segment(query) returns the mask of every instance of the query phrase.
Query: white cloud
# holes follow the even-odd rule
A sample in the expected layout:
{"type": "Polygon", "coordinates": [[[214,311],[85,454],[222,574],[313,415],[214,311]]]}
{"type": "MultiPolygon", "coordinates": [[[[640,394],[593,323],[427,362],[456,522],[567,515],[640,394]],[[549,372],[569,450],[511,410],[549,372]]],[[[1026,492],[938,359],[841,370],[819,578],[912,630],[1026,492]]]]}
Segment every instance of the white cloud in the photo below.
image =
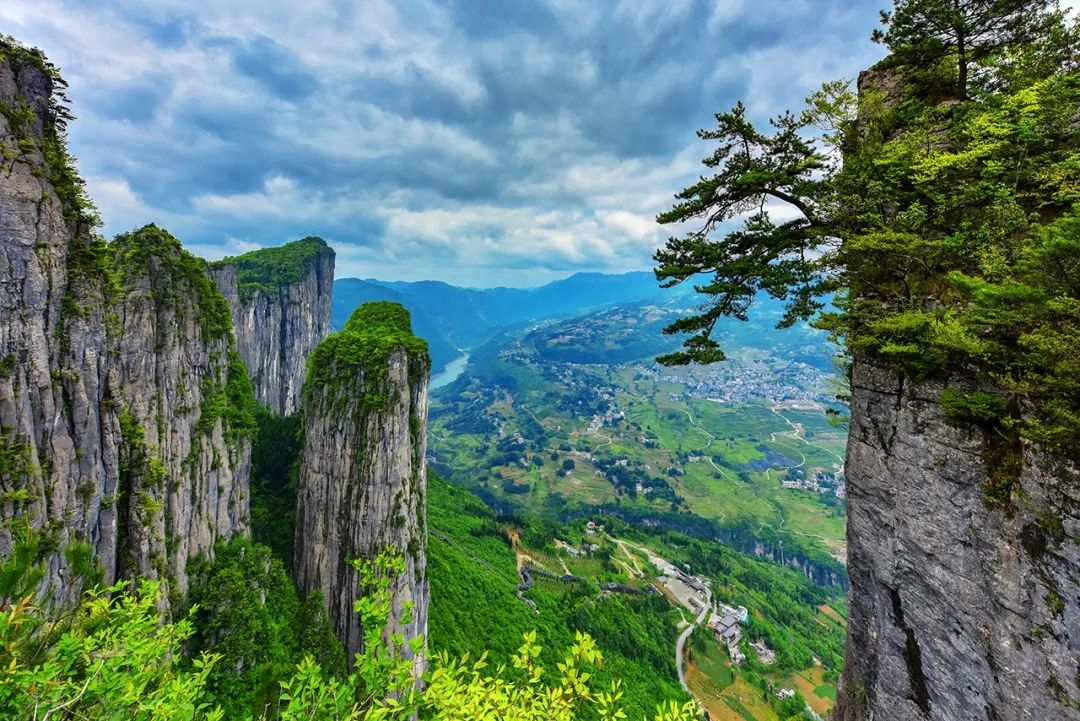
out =
{"type": "Polygon", "coordinates": [[[64,71],[77,120],[70,141],[110,232],[158,221],[206,256],[218,257],[312,233],[326,237],[339,251],[338,275],[436,277],[479,285],[543,282],[577,269],[624,270],[651,266],[650,254],[675,229],[655,225],[655,214],[670,207],[672,194],[697,178],[707,146],[694,138],[694,129],[737,99],[722,95],[745,83],[754,112],[766,115],[797,102],[822,80],[855,72],[878,51],[865,40],[876,14],[859,0],[763,0],[753,7],[741,0],[715,0],[710,8],[685,0],[613,0],[608,3],[550,0],[536,8],[537,24],[512,3],[477,12],[470,0],[368,0],[364,2],[271,0],[37,0],[0,3],[0,25],[29,44],[41,46],[64,71]],[[776,32],[754,46],[742,31],[764,16],[775,17],[776,32]],[[815,22],[814,45],[789,29],[815,22]]]}

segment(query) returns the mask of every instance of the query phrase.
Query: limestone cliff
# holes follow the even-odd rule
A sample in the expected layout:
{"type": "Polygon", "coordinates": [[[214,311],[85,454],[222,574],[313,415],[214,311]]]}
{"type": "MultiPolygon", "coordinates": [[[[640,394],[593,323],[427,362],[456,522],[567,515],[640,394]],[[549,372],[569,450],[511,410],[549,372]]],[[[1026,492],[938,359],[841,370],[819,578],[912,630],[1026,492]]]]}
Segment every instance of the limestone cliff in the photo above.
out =
{"type": "MultiPolygon", "coordinates": [[[[116,498],[119,477],[118,456],[119,425],[116,412],[103,403],[110,396],[105,295],[109,291],[104,244],[92,235],[93,219],[63,155],[61,107],[54,100],[55,70],[38,54],[0,43],[0,212],[0,520],[0,558],[11,551],[13,531],[23,522],[42,530],[53,546],[62,548],[77,540],[92,544],[107,558],[116,558],[117,508],[101,499],[116,498]]],[[[61,552],[48,557],[46,582],[57,595],[70,591],[64,580],[67,564],[61,552]]]]}
{"type": "Polygon", "coordinates": [[[389,546],[403,555],[407,570],[392,582],[393,608],[387,633],[400,632],[407,639],[426,634],[429,595],[426,568],[425,455],[429,362],[426,343],[412,335],[408,311],[394,303],[367,303],[355,311],[342,331],[326,338],[313,353],[304,390],[304,443],[298,486],[294,571],[302,593],[321,588],[327,602],[331,622],[350,659],[362,646],[364,634],[352,605],[364,592],[364,579],[348,562],[351,558],[373,558],[389,546]],[[405,624],[405,604],[413,605],[411,622],[405,624]]]}
{"type": "MultiPolygon", "coordinates": [[[[1014,430],[1039,414],[1037,403],[1019,393],[1002,392],[1002,409],[1017,408],[1008,426],[961,422],[942,402],[946,388],[963,396],[993,390],[1008,373],[978,374],[976,362],[953,363],[928,374],[904,373],[857,353],[851,377],[851,421],[847,451],[849,622],[844,668],[834,720],[951,721],[1080,720],[1080,471],[1069,459],[1069,447],[1046,453],[1014,430]]],[[[933,141],[920,149],[947,154],[966,137],[954,127],[956,99],[936,100],[933,125],[913,130],[887,111],[909,100],[910,88],[897,68],[878,68],[859,75],[859,96],[876,96],[857,124],[872,131],[872,115],[885,111],[887,137],[901,141],[911,131],[933,141]]],[[[1033,196],[1044,219],[1061,214],[1044,192],[1033,196]]],[[[1063,148],[1075,143],[1075,124],[1054,141],[1063,148]]],[[[998,222],[984,206],[974,206],[973,220],[998,222]]],[[[921,305],[930,309],[945,307],[928,288],[921,305]]],[[[1015,369],[1049,362],[1030,357],[1014,363],[1015,369]]],[[[1009,251],[1020,257],[1022,234],[1014,234],[1009,251]]],[[[975,337],[988,338],[996,328],[987,323],[975,337]]],[[[962,235],[954,216],[945,230],[962,235]]],[[[923,340],[919,351],[926,356],[936,350],[923,340]]],[[[862,294],[872,296],[878,289],[868,284],[862,294]]],[[[954,183],[978,184],[966,175],[954,183]]],[[[885,213],[890,221],[901,205],[885,213]]],[[[1019,169],[1009,187],[1019,185],[1019,169]]]]}
{"type": "Polygon", "coordinates": [[[258,250],[211,264],[214,281],[229,304],[238,348],[252,378],[257,398],[277,415],[290,415],[299,410],[307,359],[313,348],[329,333],[334,266],[334,252],[321,238],[309,237],[283,246],[258,250]]]}
{"type": "Polygon", "coordinates": [[[188,557],[210,552],[216,539],[246,532],[248,472],[254,400],[244,367],[235,354],[228,308],[209,278],[205,263],[184,252],[174,238],[152,225],[108,243],[92,233],[97,221],[63,143],[65,109],[59,96],[62,80],[40,53],[0,41],[0,144],[4,159],[0,177],[0,415],[0,558],[8,554],[21,527],[34,528],[47,552],[46,593],[54,599],[70,598],[77,589],[64,552],[77,542],[92,550],[107,580],[135,575],[172,580],[170,591],[184,593],[188,557]]]}
{"type": "Polygon", "coordinates": [[[859,361],[853,368],[850,430],[847,459],[850,614],[845,664],[835,719],[991,721],[1080,719],[1080,472],[1062,461],[1025,448],[1019,481],[1008,504],[990,503],[984,490],[989,472],[983,457],[988,437],[975,427],[949,425],[940,402],[942,384],[903,382],[896,373],[859,361]]]}
{"type": "Polygon", "coordinates": [[[208,277],[206,263],[182,250],[179,241],[161,229],[151,226],[119,236],[110,245],[119,271],[120,295],[113,339],[113,377],[121,431],[121,490],[118,502],[127,515],[127,533],[122,535],[121,576],[172,577],[180,594],[186,593],[188,557],[210,555],[216,540],[247,533],[250,458],[255,406],[250,382],[233,342],[228,307],[208,277]]]}

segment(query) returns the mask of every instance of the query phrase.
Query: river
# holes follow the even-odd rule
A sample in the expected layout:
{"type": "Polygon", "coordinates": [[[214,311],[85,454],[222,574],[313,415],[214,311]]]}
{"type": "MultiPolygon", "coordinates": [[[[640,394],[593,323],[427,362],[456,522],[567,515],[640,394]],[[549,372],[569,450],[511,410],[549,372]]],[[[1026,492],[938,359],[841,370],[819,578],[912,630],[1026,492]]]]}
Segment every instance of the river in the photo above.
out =
{"type": "Polygon", "coordinates": [[[470,355],[466,353],[453,360],[439,373],[431,377],[429,385],[430,390],[434,390],[440,388],[449,384],[455,380],[461,375],[465,368],[470,355]]]}

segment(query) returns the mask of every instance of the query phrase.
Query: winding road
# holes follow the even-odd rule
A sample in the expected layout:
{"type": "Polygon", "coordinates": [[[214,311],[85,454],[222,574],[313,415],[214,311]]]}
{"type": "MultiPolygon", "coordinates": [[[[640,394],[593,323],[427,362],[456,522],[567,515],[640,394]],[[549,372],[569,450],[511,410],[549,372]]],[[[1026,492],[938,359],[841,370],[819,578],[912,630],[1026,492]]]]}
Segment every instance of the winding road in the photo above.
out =
{"type": "MultiPolygon", "coordinates": [[[[777,411],[775,406],[770,406],[769,411],[783,420],[792,428],[792,431],[780,433],[789,438],[794,439],[818,449],[835,457],[843,463],[844,457],[820,445],[814,445],[801,436],[802,429],[788,418],[777,411]]],[[[775,433],[771,433],[771,440],[775,441],[775,433]]]]}
{"type": "Polygon", "coordinates": [[[704,620],[711,610],[711,590],[706,587],[706,602],[702,610],[696,618],[680,635],[677,640],[675,650],[675,658],[679,681],[681,686],[685,692],[693,697],[685,678],[685,665],[684,650],[686,641],[693,632],[704,620]]]}
{"type": "MultiPolygon", "coordinates": [[[[698,425],[689,411],[690,410],[683,409],[693,427],[700,432],[706,435],[709,439],[707,444],[696,450],[706,450],[716,438],[715,436],[698,425]]],[[[747,484],[737,477],[732,476],[726,471],[720,467],[713,461],[711,456],[705,455],[706,458],[716,471],[726,478],[733,480],[744,486],[747,484]]]]}

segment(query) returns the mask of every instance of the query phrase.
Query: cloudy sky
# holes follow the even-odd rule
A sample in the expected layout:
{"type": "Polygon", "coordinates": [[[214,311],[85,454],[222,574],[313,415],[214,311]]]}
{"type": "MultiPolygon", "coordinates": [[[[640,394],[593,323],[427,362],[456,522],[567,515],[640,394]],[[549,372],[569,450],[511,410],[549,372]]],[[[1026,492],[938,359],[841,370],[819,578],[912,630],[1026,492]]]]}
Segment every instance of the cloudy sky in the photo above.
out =
{"type": "Polygon", "coordinates": [[[41,48],[64,71],[77,121],[71,126],[70,145],[111,235],[152,221],[168,228],[195,252],[211,259],[312,234],[326,238],[338,251],[338,277],[435,278],[469,286],[536,285],[581,270],[619,271],[650,268],[650,254],[670,233],[653,219],[697,173],[708,148],[693,134],[741,97],[759,119],[796,105],[825,79],[854,76],[882,54],[867,38],[883,3],[872,0],[451,0],[4,0],[0,5],[0,32],[41,48]]]}

